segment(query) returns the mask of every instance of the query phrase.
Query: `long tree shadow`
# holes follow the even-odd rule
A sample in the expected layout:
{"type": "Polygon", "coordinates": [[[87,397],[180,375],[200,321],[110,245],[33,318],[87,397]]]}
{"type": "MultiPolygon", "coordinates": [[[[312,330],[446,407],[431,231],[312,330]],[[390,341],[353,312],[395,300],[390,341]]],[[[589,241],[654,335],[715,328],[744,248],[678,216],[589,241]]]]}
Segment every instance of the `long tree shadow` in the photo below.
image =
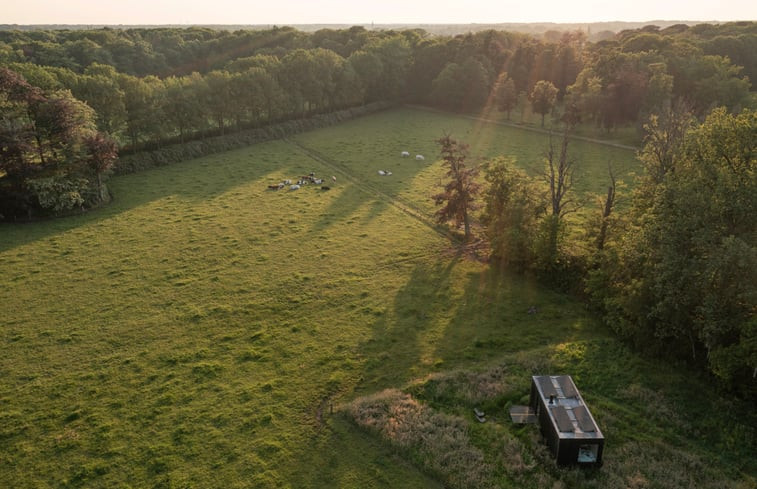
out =
{"type": "Polygon", "coordinates": [[[487,267],[479,271],[468,273],[466,286],[453,317],[449,321],[447,330],[438,345],[438,355],[453,364],[477,363],[482,360],[499,358],[504,354],[514,353],[569,341],[607,335],[604,331],[580,303],[566,295],[546,289],[534,279],[492,267],[487,267]]]}
{"type": "Polygon", "coordinates": [[[427,365],[434,361],[424,353],[424,344],[435,341],[425,336],[434,336],[442,327],[443,317],[451,306],[452,290],[449,281],[457,260],[440,260],[430,266],[423,264],[416,267],[403,287],[397,291],[391,308],[372,325],[373,335],[360,349],[360,356],[366,358],[362,383],[356,387],[356,391],[372,391],[391,386],[396,386],[414,376],[418,371],[419,365],[427,365]]]}
{"type": "Polygon", "coordinates": [[[280,141],[273,141],[219,154],[211,155],[170,165],[112,178],[108,183],[113,199],[109,204],[86,212],[62,217],[23,223],[0,223],[0,253],[40,239],[64,233],[80,227],[99,224],[140,207],[163,201],[175,201],[156,205],[151,220],[171,219],[169,209],[179,202],[185,207],[191,208],[195,204],[203,204],[223,194],[230,193],[235,200],[221,212],[234,212],[234,206],[252,206],[251,198],[266,198],[267,185],[275,183],[280,179],[300,174],[313,165],[301,163],[304,155],[280,141]],[[234,188],[239,188],[259,182],[253,192],[234,192],[234,188]]]}
{"type": "MultiPolygon", "coordinates": [[[[408,164],[408,160],[398,156],[382,155],[374,157],[375,162],[369,163],[361,162],[366,156],[360,151],[354,151],[347,155],[337,154],[328,154],[318,151],[302,142],[293,141],[292,146],[302,150],[313,162],[326,167],[337,180],[332,183],[331,178],[326,177],[325,184],[339,191],[338,197],[334,199],[319,219],[313,222],[313,231],[318,232],[347,217],[358,207],[369,201],[371,206],[370,211],[363,214],[363,220],[367,222],[382,214],[388,207],[393,206],[421,217],[423,213],[417,209],[413,202],[399,196],[412,187],[414,177],[427,168],[427,164],[408,164]],[[392,175],[385,178],[378,177],[377,169],[392,171],[392,175]]],[[[370,149],[366,148],[364,153],[370,153],[370,149]]]]}

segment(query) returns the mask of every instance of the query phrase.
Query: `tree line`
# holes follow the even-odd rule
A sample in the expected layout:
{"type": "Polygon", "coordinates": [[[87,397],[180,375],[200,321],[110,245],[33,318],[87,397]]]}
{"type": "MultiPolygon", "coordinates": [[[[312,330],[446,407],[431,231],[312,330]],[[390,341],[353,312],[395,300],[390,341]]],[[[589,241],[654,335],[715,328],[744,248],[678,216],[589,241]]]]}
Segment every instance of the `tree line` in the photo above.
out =
{"type": "MultiPolygon", "coordinates": [[[[592,44],[578,31],[542,39],[523,34],[492,30],[452,37],[432,36],[420,29],[400,31],[370,31],[360,27],[341,30],[325,29],[309,34],[289,28],[234,32],[201,28],[116,29],[0,32],[0,65],[19,75],[48,98],[79,100],[93,111],[80,110],[80,118],[101,133],[104,140],[113,140],[122,154],[165,146],[380,101],[397,101],[427,104],[455,111],[473,111],[492,103],[507,113],[529,104],[543,121],[551,114],[571,124],[591,122],[610,130],[622,124],[638,124],[673,99],[685,98],[700,118],[716,105],[736,111],[755,102],[746,73],[755,72],[752,43],[757,35],[756,23],[733,23],[716,26],[675,26],[661,30],[652,27],[620,33],[615,38],[592,44]],[[732,58],[750,64],[742,68],[732,63],[732,58]]],[[[25,181],[27,173],[17,171],[18,164],[3,160],[0,170],[0,186],[18,190],[5,195],[28,195],[0,211],[5,216],[54,213],[80,205],[64,191],[59,202],[38,199],[25,181]]],[[[4,137],[11,144],[46,123],[37,121],[38,113],[14,110],[18,102],[6,91],[0,92],[4,137]]],[[[42,162],[39,157],[22,159],[34,172],[42,162]]],[[[92,199],[84,199],[86,206],[97,203],[92,199]]],[[[102,182],[107,169],[97,177],[102,182]]],[[[40,141],[47,137],[37,131],[40,141]]]]}
{"type": "Polygon", "coordinates": [[[757,397],[757,220],[757,111],[746,109],[734,115],[721,106],[699,122],[688,105],[679,102],[650,117],[644,127],[646,135],[640,157],[644,170],[630,193],[623,190],[608,167],[608,193],[597,198],[597,205],[585,221],[565,218],[579,208],[572,188],[576,161],[570,152],[569,124],[560,138],[551,138],[543,154],[543,173],[529,177],[511,159],[499,158],[483,163],[484,186],[475,181],[478,169],[468,167],[466,145],[446,135],[438,141],[449,180],[443,193],[433,196],[440,208],[437,213],[438,222],[464,225],[465,240],[471,240],[474,217],[496,263],[512,270],[536,274],[553,286],[567,288],[582,296],[597,311],[612,330],[648,353],[681,359],[704,368],[728,387],[747,397],[757,397]]]}
{"type": "MultiPolygon", "coordinates": [[[[198,92],[205,102],[202,113],[208,113],[212,105],[236,105],[241,91],[254,91],[259,99],[272,99],[267,112],[259,101],[247,100],[249,114],[231,114],[219,109],[212,119],[216,128],[234,120],[266,121],[264,117],[285,118],[302,111],[325,111],[335,107],[377,100],[398,99],[462,111],[477,110],[494,97],[506,111],[535,97],[532,92],[541,80],[557,89],[553,100],[542,97],[536,104],[538,113],[546,114],[567,97],[565,111],[571,116],[609,128],[645,119],[665,97],[685,97],[701,116],[717,105],[735,109],[752,104],[749,80],[757,76],[757,23],[741,22],[718,25],[672,26],[662,30],[652,26],[620,33],[611,39],[591,44],[581,30],[541,39],[529,35],[492,30],[451,37],[432,36],[420,29],[400,31],[370,31],[360,26],[341,30],[323,29],[310,34],[287,27],[259,30],[228,31],[194,27],[185,29],[168,28],[35,31],[0,31],[0,63],[23,74],[31,84],[46,89],[66,88],[97,110],[100,127],[119,139],[125,120],[139,121],[140,99],[153,95],[155,109],[182,98],[182,89],[165,87],[168,81],[198,92]],[[274,80],[265,81],[261,69],[274,80]]],[[[153,130],[141,138],[155,142],[166,136],[153,130]]],[[[173,134],[182,129],[173,126],[162,132],[173,134]]]]}

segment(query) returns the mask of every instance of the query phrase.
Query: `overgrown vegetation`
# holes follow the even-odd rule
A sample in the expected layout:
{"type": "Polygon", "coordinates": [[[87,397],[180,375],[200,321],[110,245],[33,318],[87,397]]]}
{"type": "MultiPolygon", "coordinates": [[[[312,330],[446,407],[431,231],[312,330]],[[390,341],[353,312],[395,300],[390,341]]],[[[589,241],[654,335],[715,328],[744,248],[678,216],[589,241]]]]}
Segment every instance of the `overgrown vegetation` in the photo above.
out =
{"type": "Polygon", "coordinates": [[[608,190],[598,217],[584,221],[565,219],[582,204],[574,194],[574,170],[580,164],[569,151],[568,128],[558,149],[550,142],[545,152],[543,181],[524,175],[505,160],[497,160],[487,166],[486,204],[482,220],[494,257],[516,269],[532,271],[545,278],[547,285],[575,290],[584,289],[612,329],[644,350],[679,356],[707,369],[729,387],[750,398],[757,394],[754,374],[757,370],[757,353],[754,324],[757,300],[755,265],[757,261],[755,214],[757,210],[757,156],[754,145],[757,135],[757,115],[748,109],[734,117],[723,108],[716,110],[701,124],[681,105],[651,119],[645,144],[640,154],[644,169],[631,196],[631,205],[623,209],[615,209],[617,182],[610,168],[608,190]],[[587,232],[570,231],[582,226],[587,232]]]}
{"type": "Polygon", "coordinates": [[[694,378],[683,379],[668,366],[642,361],[616,340],[605,339],[571,342],[508,355],[505,361],[482,370],[456,370],[435,373],[415,380],[399,388],[359,398],[344,406],[343,413],[358,426],[374,434],[406,454],[425,470],[439,476],[448,487],[599,488],[656,487],[663,489],[684,487],[723,488],[749,487],[754,484],[754,462],[749,455],[757,442],[755,430],[744,417],[745,412],[727,413],[718,396],[707,392],[706,381],[694,378]],[[604,466],[597,470],[558,468],[540,435],[536,425],[512,425],[507,412],[511,405],[528,403],[530,375],[546,372],[570,372],[577,380],[607,440],[604,466]],[[703,428],[714,423],[723,427],[705,440],[702,436],[703,428]],[[487,423],[480,424],[474,416],[474,407],[487,413],[487,423]],[[689,407],[692,395],[697,395],[696,410],[689,407]],[[727,466],[733,467],[740,475],[733,477],[727,466]]]}
{"type": "Polygon", "coordinates": [[[732,117],[723,109],[717,109],[702,124],[680,131],[682,114],[670,114],[660,124],[653,118],[642,158],[646,171],[634,194],[633,207],[621,216],[623,229],[614,228],[607,246],[600,251],[597,268],[592,274],[587,288],[606,315],[606,321],[621,335],[633,339],[637,345],[687,357],[692,361],[702,364],[728,385],[746,395],[754,396],[757,392],[754,375],[757,368],[757,331],[755,327],[757,296],[757,249],[755,245],[757,226],[753,217],[757,212],[757,113],[748,110],[732,117]]]}

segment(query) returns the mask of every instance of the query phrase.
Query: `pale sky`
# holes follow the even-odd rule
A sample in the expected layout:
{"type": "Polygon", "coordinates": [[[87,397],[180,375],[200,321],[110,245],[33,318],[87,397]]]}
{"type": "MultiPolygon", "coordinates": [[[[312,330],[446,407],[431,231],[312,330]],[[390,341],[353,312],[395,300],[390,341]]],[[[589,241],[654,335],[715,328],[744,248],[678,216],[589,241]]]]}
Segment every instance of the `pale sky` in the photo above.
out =
{"type": "Polygon", "coordinates": [[[631,1],[595,0],[454,0],[309,0],[183,0],[2,0],[3,5],[0,9],[0,24],[283,24],[326,24],[413,23],[452,23],[575,22],[677,20],[706,21],[757,20],[757,0],[635,0],[631,1]]]}

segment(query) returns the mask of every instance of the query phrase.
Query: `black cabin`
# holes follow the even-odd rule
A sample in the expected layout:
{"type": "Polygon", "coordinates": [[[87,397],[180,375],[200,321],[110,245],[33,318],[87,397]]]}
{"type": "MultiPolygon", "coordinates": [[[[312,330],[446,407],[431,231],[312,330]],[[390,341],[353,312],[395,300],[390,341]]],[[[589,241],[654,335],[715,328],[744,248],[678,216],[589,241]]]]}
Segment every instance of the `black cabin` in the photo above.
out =
{"type": "Polygon", "coordinates": [[[559,465],[578,465],[601,466],[604,440],[603,435],[593,418],[570,376],[545,376],[532,376],[531,392],[529,406],[536,416],[542,433],[559,465]]]}

